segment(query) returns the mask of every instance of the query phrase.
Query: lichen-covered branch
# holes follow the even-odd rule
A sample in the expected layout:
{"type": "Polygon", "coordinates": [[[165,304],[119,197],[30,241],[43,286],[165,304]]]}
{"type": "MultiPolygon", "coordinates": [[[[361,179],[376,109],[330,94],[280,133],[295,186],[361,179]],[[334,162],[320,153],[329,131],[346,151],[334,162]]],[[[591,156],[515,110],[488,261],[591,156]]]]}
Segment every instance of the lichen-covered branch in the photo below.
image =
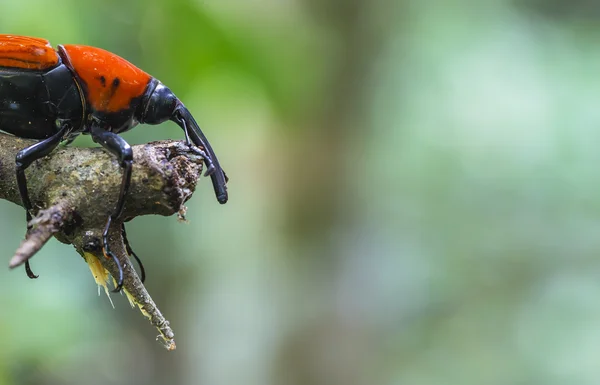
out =
{"type": "MultiPolygon", "coordinates": [[[[107,283],[106,270],[114,277],[117,273],[115,263],[104,256],[101,246],[101,235],[109,213],[113,211],[117,200],[121,181],[121,170],[115,158],[100,148],[84,148],[66,147],[58,149],[48,156],[33,163],[26,172],[30,198],[34,207],[34,217],[25,238],[10,262],[11,269],[18,266],[33,256],[53,236],[63,243],[72,244],[89,265],[98,283],[107,283]]],[[[138,216],[151,214],[167,216],[184,212],[184,204],[192,195],[202,171],[203,160],[182,141],[161,141],[133,147],[134,162],[130,192],[127,197],[122,218],[113,222],[109,234],[109,243],[124,269],[124,288],[130,300],[135,303],[157,328],[166,347],[171,350],[175,348],[173,332],[141,282],[129,260],[121,233],[122,223],[138,216]]],[[[22,205],[15,177],[15,157],[17,152],[35,142],[0,133],[0,198],[22,205]]],[[[23,224],[25,229],[25,214],[23,224]]]]}

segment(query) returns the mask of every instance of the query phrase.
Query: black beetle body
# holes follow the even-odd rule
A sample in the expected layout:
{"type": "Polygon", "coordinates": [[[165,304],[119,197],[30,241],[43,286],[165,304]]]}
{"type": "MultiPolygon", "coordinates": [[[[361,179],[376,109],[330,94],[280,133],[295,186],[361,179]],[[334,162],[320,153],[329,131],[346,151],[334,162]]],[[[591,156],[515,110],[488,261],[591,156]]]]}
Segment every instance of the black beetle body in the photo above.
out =
{"type": "Polygon", "coordinates": [[[83,107],[81,95],[73,80],[72,72],[62,63],[57,67],[47,72],[37,71],[30,71],[26,72],[8,69],[0,69],[0,126],[2,130],[19,137],[31,139],[46,139],[57,133],[60,129],[60,123],[69,122],[74,131],[79,131],[83,123],[83,107]]]}

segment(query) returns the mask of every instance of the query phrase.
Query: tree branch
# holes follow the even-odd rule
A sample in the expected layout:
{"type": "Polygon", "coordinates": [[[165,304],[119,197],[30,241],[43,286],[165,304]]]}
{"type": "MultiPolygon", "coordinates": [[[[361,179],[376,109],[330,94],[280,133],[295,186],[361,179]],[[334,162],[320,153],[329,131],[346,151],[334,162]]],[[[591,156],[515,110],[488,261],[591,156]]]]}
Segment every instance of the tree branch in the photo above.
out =
{"type": "MultiPolygon", "coordinates": [[[[34,208],[35,214],[25,238],[8,265],[13,268],[22,264],[34,255],[53,236],[63,243],[72,244],[89,265],[98,284],[103,285],[107,291],[108,270],[113,277],[117,276],[116,263],[104,256],[101,245],[101,235],[108,216],[116,206],[121,180],[121,170],[116,159],[101,148],[84,148],[67,147],[58,149],[48,156],[33,163],[26,172],[30,198],[34,208]]],[[[202,171],[203,160],[182,141],[161,141],[133,147],[134,161],[130,191],[127,197],[123,214],[120,220],[113,222],[109,231],[109,244],[122,265],[124,272],[124,289],[132,305],[136,304],[158,330],[165,346],[171,351],[175,348],[174,333],[146,290],[129,261],[121,231],[122,223],[138,216],[151,214],[169,216],[178,213],[181,217],[185,211],[184,203],[192,196],[202,171]]],[[[15,175],[15,159],[17,152],[35,142],[0,133],[0,199],[4,199],[22,206],[15,175]]]]}

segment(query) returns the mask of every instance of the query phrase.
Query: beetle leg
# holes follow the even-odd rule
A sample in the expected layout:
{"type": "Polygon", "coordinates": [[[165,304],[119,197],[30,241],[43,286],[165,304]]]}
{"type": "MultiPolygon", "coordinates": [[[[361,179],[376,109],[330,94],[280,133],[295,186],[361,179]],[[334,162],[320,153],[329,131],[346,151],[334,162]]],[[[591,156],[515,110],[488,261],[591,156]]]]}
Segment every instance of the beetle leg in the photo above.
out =
{"type": "Polygon", "coordinates": [[[128,255],[133,257],[137,262],[140,268],[141,282],[144,283],[146,277],[145,270],[145,269],[140,259],[133,251],[130,246],[127,236],[124,223],[123,222],[121,229],[122,235],[126,248],[128,255]]]}
{"type": "Polygon", "coordinates": [[[94,124],[90,129],[90,133],[94,141],[102,146],[107,150],[117,157],[122,168],[123,172],[121,187],[116,207],[114,211],[108,218],[103,234],[103,245],[104,251],[108,257],[112,258],[116,263],[119,270],[119,277],[116,288],[112,291],[117,292],[121,290],[123,285],[123,269],[115,255],[110,249],[108,243],[108,231],[113,220],[117,219],[121,214],[123,210],[125,201],[129,188],[131,180],[131,175],[133,159],[133,152],[129,144],[122,138],[118,135],[112,132],[106,130],[101,126],[94,124]]]}
{"type": "MultiPolygon", "coordinates": [[[[174,116],[175,122],[180,125],[183,129],[185,135],[186,143],[192,150],[203,157],[207,169],[204,174],[206,176],[212,175],[216,169],[212,157],[203,151],[196,146],[201,146],[205,149],[207,148],[207,144],[204,143],[208,141],[203,141],[200,139],[196,139],[193,145],[190,137],[190,133],[189,131],[191,128],[183,117],[182,112],[178,110],[174,116]]],[[[195,138],[198,136],[196,134],[195,138]]]]}
{"type": "Polygon", "coordinates": [[[46,156],[52,152],[58,145],[61,141],[68,126],[64,126],[61,130],[52,136],[44,140],[34,144],[18,152],[16,156],[16,172],[17,182],[22,201],[27,213],[28,224],[31,219],[30,212],[33,208],[28,194],[27,183],[25,174],[25,170],[36,160],[46,156]]]}
{"type": "Polygon", "coordinates": [[[39,277],[38,275],[34,274],[32,270],[31,269],[30,264],[28,259],[25,263],[25,268],[27,275],[30,279],[35,279],[39,277]]]}
{"type": "Polygon", "coordinates": [[[112,292],[117,292],[121,290],[123,285],[124,279],[123,270],[120,262],[114,253],[110,249],[108,245],[108,231],[112,222],[112,216],[109,216],[103,232],[103,251],[106,257],[112,259],[115,263],[117,267],[119,273],[119,277],[117,283],[117,287],[112,292]]]}
{"type": "MultiPolygon", "coordinates": [[[[61,141],[68,127],[66,124],[62,129],[52,136],[46,139],[28,147],[18,152],[16,156],[16,173],[17,183],[22,201],[24,207],[26,211],[26,220],[28,229],[31,227],[30,224],[32,218],[31,214],[32,206],[28,193],[25,171],[34,161],[50,154],[58,145],[61,141]]],[[[31,271],[29,261],[26,261],[25,267],[28,277],[33,279],[39,277],[31,271]]]]}

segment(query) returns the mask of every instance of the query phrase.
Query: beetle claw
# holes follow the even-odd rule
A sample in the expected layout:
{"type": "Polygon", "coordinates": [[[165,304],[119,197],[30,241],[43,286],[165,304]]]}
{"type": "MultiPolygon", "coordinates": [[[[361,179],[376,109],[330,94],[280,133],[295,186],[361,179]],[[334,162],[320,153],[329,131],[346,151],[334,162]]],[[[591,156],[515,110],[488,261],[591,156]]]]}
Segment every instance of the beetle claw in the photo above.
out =
{"type": "Polygon", "coordinates": [[[205,173],[204,172],[204,176],[210,176],[214,173],[216,169],[214,165],[215,164],[210,163],[209,164],[205,173]]]}
{"type": "Polygon", "coordinates": [[[215,171],[216,169],[212,160],[208,154],[204,151],[198,147],[191,144],[189,144],[189,146],[192,152],[202,157],[206,166],[206,170],[204,174],[204,176],[208,176],[212,175],[215,171]]]}

